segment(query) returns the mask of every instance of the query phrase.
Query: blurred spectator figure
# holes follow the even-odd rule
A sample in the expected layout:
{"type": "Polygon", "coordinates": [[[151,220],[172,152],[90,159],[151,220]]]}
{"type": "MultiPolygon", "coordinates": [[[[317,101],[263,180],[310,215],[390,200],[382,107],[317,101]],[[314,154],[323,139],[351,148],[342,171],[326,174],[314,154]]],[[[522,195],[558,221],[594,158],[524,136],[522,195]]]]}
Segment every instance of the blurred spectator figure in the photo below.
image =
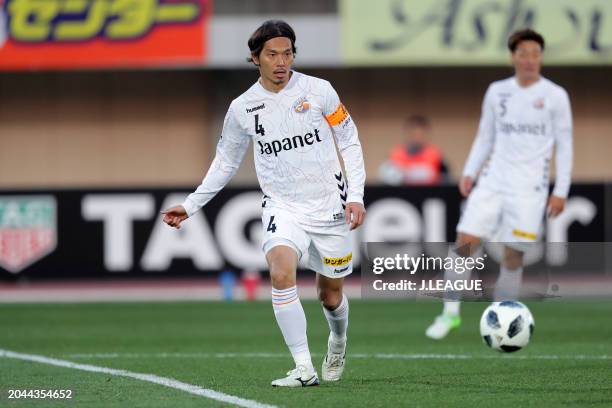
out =
{"type": "Polygon", "coordinates": [[[245,294],[247,300],[252,301],[257,300],[257,294],[261,279],[260,272],[257,270],[244,270],[242,273],[241,279],[245,294]]]}
{"type": "Polygon", "coordinates": [[[233,301],[234,297],[234,291],[237,282],[236,275],[233,271],[229,270],[224,270],[219,276],[219,281],[222,291],[224,300],[228,302],[233,301]]]}
{"type": "Polygon", "coordinates": [[[440,149],[428,141],[431,126],[428,117],[421,115],[413,115],[407,119],[405,124],[406,140],[403,144],[395,146],[391,151],[389,159],[382,164],[379,169],[379,176],[384,183],[391,185],[436,185],[448,181],[449,174],[440,149]]]}

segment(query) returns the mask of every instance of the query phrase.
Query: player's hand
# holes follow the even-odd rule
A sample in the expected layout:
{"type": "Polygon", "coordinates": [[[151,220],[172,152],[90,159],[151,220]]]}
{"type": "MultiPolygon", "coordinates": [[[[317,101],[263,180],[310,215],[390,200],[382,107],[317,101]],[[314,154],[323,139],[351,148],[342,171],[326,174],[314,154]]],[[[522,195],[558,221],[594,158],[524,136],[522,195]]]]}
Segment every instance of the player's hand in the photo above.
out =
{"type": "Polygon", "coordinates": [[[469,176],[462,176],[459,183],[459,188],[460,192],[463,197],[467,197],[470,193],[472,189],[474,184],[474,180],[469,176]]]}
{"type": "Polygon", "coordinates": [[[350,230],[356,229],[358,227],[364,222],[365,216],[366,211],[364,205],[360,203],[356,202],[348,202],[346,208],[346,212],[345,210],[347,224],[351,224],[350,230]]]}
{"type": "Polygon", "coordinates": [[[175,228],[180,229],[182,221],[188,218],[187,213],[185,209],[182,205],[177,205],[179,206],[174,206],[160,212],[164,214],[163,221],[170,226],[175,228]]]}
{"type": "Polygon", "coordinates": [[[558,196],[551,195],[548,202],[548,206],[547,213],[549,217],[553,218],[557,216],[564,210],[566,199],[558,196]]]}

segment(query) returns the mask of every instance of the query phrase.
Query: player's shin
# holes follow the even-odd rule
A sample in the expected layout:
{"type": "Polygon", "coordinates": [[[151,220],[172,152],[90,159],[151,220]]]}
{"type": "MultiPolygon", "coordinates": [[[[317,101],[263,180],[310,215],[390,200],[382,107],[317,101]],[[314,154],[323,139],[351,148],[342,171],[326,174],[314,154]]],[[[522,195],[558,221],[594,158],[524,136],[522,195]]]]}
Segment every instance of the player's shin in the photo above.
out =
{"type": "Polygon", "coordinates": [[[298,296],[297,287],[294,286],[286,289],[272,289],[272,300],[274,312],[277,322],[287,345],[294,359],[296,366],[303,366],[313,368],[307,340],[307,326],[305,314],[298,296]]]}
{"type": "MultiPolygon", "coordinates": [[[[459,292],[455,291],[448,291],[444,297],[444,302],[443,315],[458,316],[460,312],[460,305],[461,297],[459,292]]],[[[471,276],[471,268],[464,267],[460,270],[457,268],[449,268],[445,270],[444,275],[445,281],[452,281],[454,282],[463,280],[465,281],[469,281],[471,276]]],[[[453,260],[452,265],[458,265],[457,259],[462,257],[451,246],[448,253],[448,258],[453,260]]],[[[460,263],[463,265],[466,263],[460,263]]]]}
{"type": "Polygon", "coordinates": [[[500,272],[499,277],[496,283],[494,294],[494,301],[514,300],[518,300],[520,293],[523,269],[522,267],[512,270],[502,265],[500,268],[500,272]]]}
{"type": "MultiPolygon", "coordinates": [[[[444,304],[443,311],[426,330],[426,336],[433,339],[438,340],[444,338],[451,330],[460,327],[461,321],[459,314],[460,310],[461,295],[459,291],[450,289],[444,293],[444,304]]],[[[446,269],[444,275],[446,282],[451,281],[454,283],[449,287],[456,288],[455,282],[460,281],[468,281],[471,276],[471,268],[468,268],[463,255],[467,256],[471,256],[470,252],[468,247],[459,248],[460,251],[464,251],[467,253],[458,253],[456,249],[451,247],[448,253],[447,259],[452,261],[449,268],[446,269]]]]}
{"type": "Polygon", "coordinates": [[[329,351],[333,353],[343,353],[346,344],[349,312],[349,305],[347,297],[343,293],[341,302],[335,309],[331,310],[323,305],[323,311],[329,326],[331,335],[329,345],[330,349],[329,351]]]}

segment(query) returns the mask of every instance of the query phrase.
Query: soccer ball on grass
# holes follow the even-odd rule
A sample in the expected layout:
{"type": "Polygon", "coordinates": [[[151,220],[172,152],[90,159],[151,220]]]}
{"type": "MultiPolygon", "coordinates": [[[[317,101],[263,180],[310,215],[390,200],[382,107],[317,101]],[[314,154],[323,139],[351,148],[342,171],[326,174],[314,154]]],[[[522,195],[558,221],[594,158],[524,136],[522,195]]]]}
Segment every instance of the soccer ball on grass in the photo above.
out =
{"type": "Polygon", "coordinates": [[[504,301],[500,302],[495,302],[488,306],[481,317],[480,326],[480,331],[483,341],[490,347],[501,352],[515,352],[525,347],[529,342],[534,330],[534,320],[532,315],[528,308],[523,303],[516,301],[504,301]]]}

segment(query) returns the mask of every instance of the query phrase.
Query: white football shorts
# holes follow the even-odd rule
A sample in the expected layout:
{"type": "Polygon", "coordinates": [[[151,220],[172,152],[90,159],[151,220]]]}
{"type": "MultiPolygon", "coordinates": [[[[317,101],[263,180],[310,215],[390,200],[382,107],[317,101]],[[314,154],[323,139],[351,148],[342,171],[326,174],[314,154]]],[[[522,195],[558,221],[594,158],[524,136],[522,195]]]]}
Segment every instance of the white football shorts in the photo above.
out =
{"type": "Polygon", "coordinates": [[[457,226],[457,231],[479,237],[486,240],[505,243],[518,250],[525,251],[525,243],[537,242],[541,234],[547,201],[547,197],[541,194],[525,195],[513,195],[493,191],[476,186],[469,196],[463,213],[457,226]]]}
{"type": "Polygon", "coordinates": [[[279,245],[289,246],[297,252],[299,261],[304,254],[308,253],[308,268],[324,276],[331,278],[342,278],[352,273],[353,265],[352,258],[353,258],[350,234],[350,225],[343,222],[326,226],[315,226],[305,225],[296,220],[289,211],[277,208],[265,208],[262,215],[263,233],[262,245],[264,253],[279,245]]]}

